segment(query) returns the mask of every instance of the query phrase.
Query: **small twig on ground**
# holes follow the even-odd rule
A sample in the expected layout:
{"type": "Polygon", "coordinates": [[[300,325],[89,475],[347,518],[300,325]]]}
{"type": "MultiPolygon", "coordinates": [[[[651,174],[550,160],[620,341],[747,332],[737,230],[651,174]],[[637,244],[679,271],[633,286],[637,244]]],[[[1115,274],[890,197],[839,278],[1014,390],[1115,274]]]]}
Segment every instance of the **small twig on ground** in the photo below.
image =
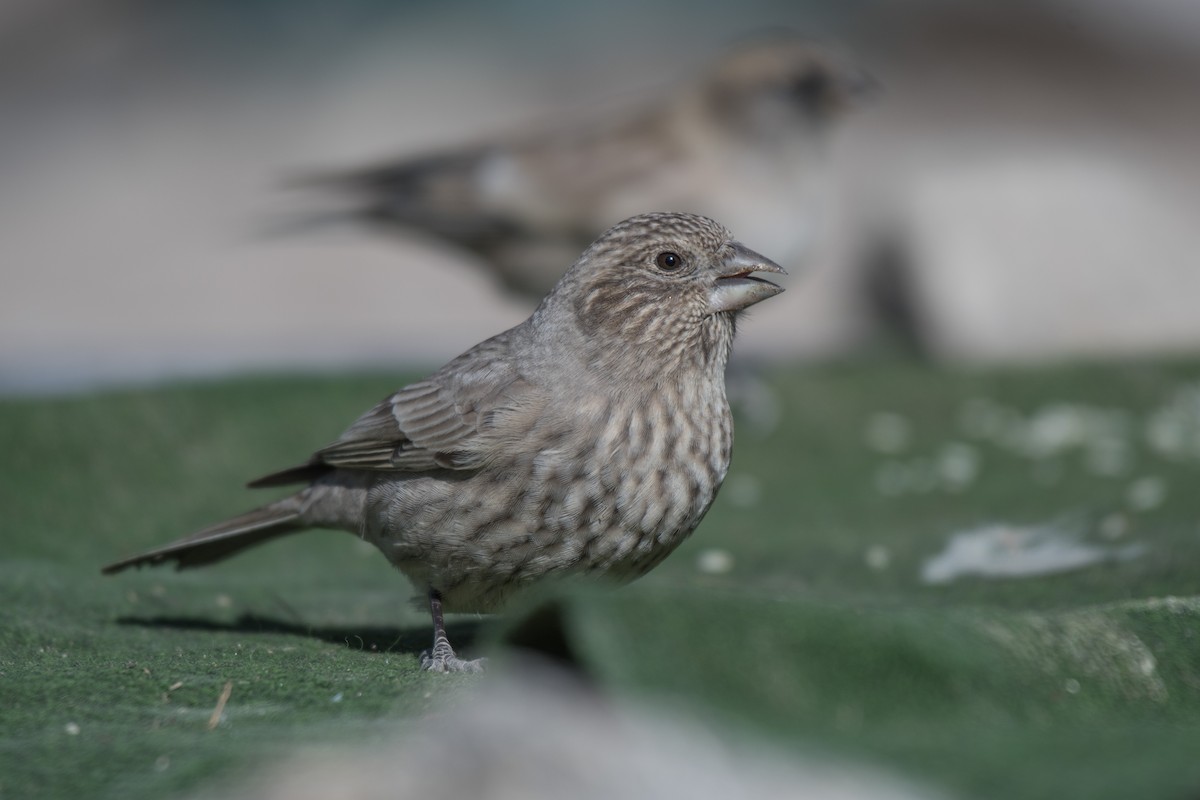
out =
{"type": "Polygon", "coordinates": [[[219,723],[225,707],[231,695],[233,686],[232,681],[227,681],[224,686],[220,694],[215,708],[208,722],[207,729],[212,730],[216,728],[219,723]]]}

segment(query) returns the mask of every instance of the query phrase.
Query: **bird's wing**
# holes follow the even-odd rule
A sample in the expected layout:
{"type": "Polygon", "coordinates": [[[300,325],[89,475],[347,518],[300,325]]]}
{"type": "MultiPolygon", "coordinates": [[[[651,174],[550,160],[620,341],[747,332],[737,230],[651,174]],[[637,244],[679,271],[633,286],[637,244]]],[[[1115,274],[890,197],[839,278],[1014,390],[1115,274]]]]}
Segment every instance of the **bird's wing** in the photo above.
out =
{"type": "Polygon", "coordinates": [[[311,480],[332,468],[411,472],[440,469],[467,470],[479,468],[489,456],[495,439],[481,434],[481,427],[487,424],[491,411],[507,408],[533,393],[533,388],[521,376],[509,358],[506,338],[503,334],[468,351],[425,380],[403,387],[356,420],[338,439],[315,453],[308,463],[262,477],[249,484],[254,488],[311,480]]]}
{"type": "Polygon", "coordinates": [[[325,464],[342,468],[417,471],[439,468],[452,469],[470,468],[475,462],[472,451],[477,431],[477,411],[463,404],[456,394],[435,382],[426,380],[406,387],[395,393],[361,417],[334,442],[316,453],[315,457],[325,464]]]}

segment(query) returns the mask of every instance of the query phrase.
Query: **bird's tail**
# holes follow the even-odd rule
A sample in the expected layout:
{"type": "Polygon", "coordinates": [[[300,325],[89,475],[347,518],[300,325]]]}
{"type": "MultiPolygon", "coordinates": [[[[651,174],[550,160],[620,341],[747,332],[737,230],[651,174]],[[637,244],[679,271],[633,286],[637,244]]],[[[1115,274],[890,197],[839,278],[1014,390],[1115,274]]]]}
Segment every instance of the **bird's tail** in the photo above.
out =
{"type": "Polygon", "coordinates": [[[272,229],[275,234],[293,234],[300,231],[343,226],[348,223],[402,226],[454,240],[477,241],[505,233],[514,225],[511,215],[498,215],[477,201],[476,174],[486,154],[471,151],[420,157],[389,164],[339,171],[316,172],[289,176],[282,182],[283,188],[302,191],[321,203],[314,212],[293,214],[272,229]]]}
{"type": "Polygon", "coordinates": [[[256,238],[271,240],[316,233],[320,234],[350,229],[361,229],[363,225],[378,221],[388,216],[381,211],[383,199],[388,196],[365,176],[357,172],[341,172],[327,171],[286,176],[278,185],[280,189],[288,192],[294,202],[256,220],[250,233],[256,238]]]}
{"type": "Polygon", "coordinates": [[[302,530],[308,526],[301,521],[301,500],[298,494],[258,508],[241,515],[201,530],[173,542],[140,554],[105,566],[101,571],[105,574],[112,574],[133,566],[154,565],[174,561],[177,569],[201,566],[225,559],[243,550],[275,538],[302,530]]]}

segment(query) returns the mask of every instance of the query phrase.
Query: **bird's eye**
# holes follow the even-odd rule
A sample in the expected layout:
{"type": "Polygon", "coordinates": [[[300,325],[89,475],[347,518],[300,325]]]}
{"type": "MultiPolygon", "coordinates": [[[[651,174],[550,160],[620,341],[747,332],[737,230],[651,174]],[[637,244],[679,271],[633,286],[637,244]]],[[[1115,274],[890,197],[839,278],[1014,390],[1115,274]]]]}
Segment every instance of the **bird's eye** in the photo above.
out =
{"type": "Polygon", "coordinates": [[[826,90],[826,82],[823,76],[817,73],[810,72],[798,76],[793,80],[789,88],[794,98],[807,105],[814,105],[822,99],[826,90]]]}
{"type": "Polygon", "coordinates": [[[658,253],[656,260],[656,264],[659,269],[670,272],[678,270],[684,263],[683,259],[679,254],[669,251],[658,253]]]}

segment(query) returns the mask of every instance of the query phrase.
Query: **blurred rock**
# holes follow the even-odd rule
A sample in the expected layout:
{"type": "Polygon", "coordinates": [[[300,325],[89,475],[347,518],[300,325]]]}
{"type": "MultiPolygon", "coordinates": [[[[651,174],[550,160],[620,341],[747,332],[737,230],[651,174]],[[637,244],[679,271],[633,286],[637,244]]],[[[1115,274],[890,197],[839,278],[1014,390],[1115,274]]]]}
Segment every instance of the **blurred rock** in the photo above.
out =
{"type": "Polygon", "coordinates": [[[935,355],[961,360],[1031,360],[1081,356],[1101,357],[1194,349],[1200,346],[1200,225],[1200,195],[1144,168],[1065,150],[989,155],[939,164],[914,177],[897,203],[897,235],[906,281],[905,287],[920,341],[935,355]]]}
{"type": "Polygon", "coordinates": [[[461,698],[457,709],[419,723],[388,744],[364,746],[352,752],[309,752],[269,769],[243,785],[204,795],[239,800],[385,800],[459,800],[463,798],[495,798],[499,800],[613,800],[675,800],[750,800],[760,798],[820,798],[824,800],[911,800],[935,795],[871,769],[823,757],[786,754],[763,745],[729,745],[728,735],[717,737],[700,722],[680,714],[668,714],[639,702],[637,710],[610,704],[566,682],[563,676],[535,671],[523,681],[483,685],[473,697],[461,698]]]}

